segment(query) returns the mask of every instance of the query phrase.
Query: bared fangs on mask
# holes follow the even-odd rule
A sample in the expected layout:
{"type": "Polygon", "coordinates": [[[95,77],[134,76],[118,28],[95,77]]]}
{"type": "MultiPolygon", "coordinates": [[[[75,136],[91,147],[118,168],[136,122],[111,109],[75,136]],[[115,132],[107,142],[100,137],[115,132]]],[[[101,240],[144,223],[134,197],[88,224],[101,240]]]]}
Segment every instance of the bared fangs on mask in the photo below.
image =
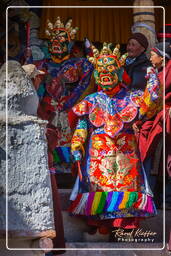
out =
{"type": "Polygon", "coordinates": [[[61,21],[59,16],[58,16],[55,23],[54,24],[47,20],[47,28],[45,31],[45,32],[49,39],[48,46],[49,51],[51,54],[52,60],[54,57],[55,61],[57,58],[59,61],[62,60],[69,58],[69,46],[72,40],[75,39],[76,34],[78,30],[78,27],[73,28],[71,25],[72,25],[72,19],[70,18],[66,21],[65,26],[61,21]]]}

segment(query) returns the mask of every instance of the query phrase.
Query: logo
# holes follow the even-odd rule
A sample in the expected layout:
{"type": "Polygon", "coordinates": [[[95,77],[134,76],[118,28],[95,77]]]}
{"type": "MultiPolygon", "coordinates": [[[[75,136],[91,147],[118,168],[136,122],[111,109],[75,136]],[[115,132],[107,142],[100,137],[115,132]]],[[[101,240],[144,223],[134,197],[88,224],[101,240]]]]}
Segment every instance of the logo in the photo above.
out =
{"type": "Polygon", "coordinates": [[[143,230],[142,228],[127,230],[120,228],[113,230],[112,233],[115,240],[115,241],[117,240],[119,242],[144,242],[153,243],[157,234],[157,233],[150,230],[143,230]]]}

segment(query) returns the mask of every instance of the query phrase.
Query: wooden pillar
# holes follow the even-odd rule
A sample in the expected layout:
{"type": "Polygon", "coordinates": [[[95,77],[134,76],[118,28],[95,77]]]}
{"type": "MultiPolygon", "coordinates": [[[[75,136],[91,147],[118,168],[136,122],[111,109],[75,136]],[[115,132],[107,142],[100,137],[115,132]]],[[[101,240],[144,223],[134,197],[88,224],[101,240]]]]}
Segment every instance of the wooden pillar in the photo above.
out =
{"type": "Polygon", "coordinates": [[[134,24],[132,27],[132,31],[133,33],[138,32],[142,33],[147,37],[149,44],[149,46],[147,50],[147,55],[149,54],[149,50],[154,46],[157,41],[156,37],[155,26],[155,21],[154,10],[153,5],[154,7],[154,1],[152,0],[134,0],[134,2],[133,6],[139,6],[135,8],[133,8],[134,24]],[[150,8],[142,7],[144,6],[150,6],[150,8]]]}

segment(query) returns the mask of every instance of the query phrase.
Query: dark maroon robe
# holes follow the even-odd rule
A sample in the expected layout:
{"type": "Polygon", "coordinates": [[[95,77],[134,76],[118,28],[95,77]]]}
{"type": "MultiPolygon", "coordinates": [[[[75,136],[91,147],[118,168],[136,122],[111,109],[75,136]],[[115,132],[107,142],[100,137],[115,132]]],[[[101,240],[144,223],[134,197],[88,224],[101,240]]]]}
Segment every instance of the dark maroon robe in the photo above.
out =
{"type": "MultiPolygon", "coordinates": [[[[164,119],[164,114],[163,110],[158,113],[154,120],[148,121],[147,121],[142,125],[139,136],[139,145],[141,157],[142,162],[143,161],[147,158],[153,155],[156,149],[157,144],[158,144],[160,139],[163,134],[163,120],[165,119],[165,124],[166,130],[165,137],[166,145],[165,149],[166,159],[166,169],[168,173],[168,174],[171,178],[171,124],[171,114],[169,114],[171,106],[171,60],[169,60],[166,66],[165,71],[165,117],[164,119]]],[[[162,69],[158,74],[159,79],[161,83],[162,85],[163,83],[163,78],[164,72],[162,69]]]]}

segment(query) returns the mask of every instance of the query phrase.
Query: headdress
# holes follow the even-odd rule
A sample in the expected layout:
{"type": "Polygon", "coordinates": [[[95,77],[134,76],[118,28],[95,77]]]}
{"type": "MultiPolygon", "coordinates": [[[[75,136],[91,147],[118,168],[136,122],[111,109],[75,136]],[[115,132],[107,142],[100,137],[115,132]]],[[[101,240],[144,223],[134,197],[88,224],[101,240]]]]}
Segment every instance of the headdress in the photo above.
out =
{"type": "Polygon", "coordinates": [[[103,47],[99,53],[99,51],[95,46],[91,45],[93,57],[88,57],[88,60],[95,65],[96,65],[98,58],[101,57],[105,56],[114,57],[119,68],[125,64],[125,61],[128,55],[127,53],[126,53],[120,57],[120,46],[121,45],[117,44],[112,52],[111,48],[110,48],[112,44],[110,42],[109,44],[105,42],[103,43],[103,47]]]}
{"type": "Polygon", "coordinates": [[[65,31],[68,35],[69,41],[75,38],[76,34],[78,30],[78,27],[73,28],[71,25],[72,23],[72,19],[70,18],[66,21],[65,26],[61,21],[59,16],[58,16],[54,24],[48,20],[47,21],[47,29],[45,31],[46,34],[49,38],[54,39],[58,36],[59,32],[61,35],[61,31],[65,31]]]}

